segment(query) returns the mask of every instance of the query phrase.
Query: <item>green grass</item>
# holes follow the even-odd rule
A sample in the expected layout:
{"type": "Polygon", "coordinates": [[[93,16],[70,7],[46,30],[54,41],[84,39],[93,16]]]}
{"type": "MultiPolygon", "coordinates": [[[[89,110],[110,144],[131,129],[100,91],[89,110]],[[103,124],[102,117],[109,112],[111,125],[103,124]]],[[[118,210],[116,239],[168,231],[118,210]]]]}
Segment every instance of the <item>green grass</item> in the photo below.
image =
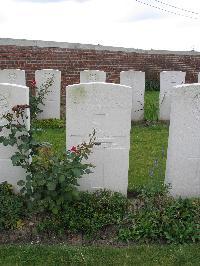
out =
{"type": "Polygon", "coordinates": [[[165,170],[166,154],[167,149],[168,129],[167,125],[156,124],[148,126],[138,125],[133,126],[131,132],[131,145],[129,159],[129,190],[131,190],[135,187],[143,185],[159,185],[164,179],[165,170]]]}
{"type": "MultiPolygon", "coordinates": [[[[163,124],[155,123],[148,124],[138,124],[132,125],[131,136],[131,141],[129,161],[129,190],[133,190],[136,186],[146,185],[153,186],[160,185],[164,178],[165,168],[165,164],[167,147],[168,131],[168,126],[163,124]]],[[[65,151],[65,128],[57,128],[53,129],[47,128],[37,135],[37,138],[43,141],[47,141],[53,144],[54,149],[58,152],[65,151]]],[[[152,91],[148,91],[145,95],[145,118],[148,120],[157,119],[157,115],[154,114],[155,110],[158,110],[158,102],[159,92],[152,91]]]]}
{"type": "MultiPolygon", "coordinates": [[[[160,184],[160,181],[163,181],[164,177],[168,135],[168,126],[159,124],[152,125],[148,126],[140,125],[133,125],[131,132],[131,141],[129,161],[129,190],[132,190],[134,187],[142,185],[151,185],[160,184]]],[[[38,135],[38,138],[43,141],[47,141],[53,144],[54,149],[58,152],[65,151],[65,130],[61,128],[62,129],[44,129],[44,131],[38,135]]]]}
{"type": "Polygon", "coordinates": [[[135,246],[128,248],[94,247],[70,247],[65,245],[43,246],[38,245],[34,246],[29,245],[25,246],[16,246],[0,246],[0,265],[4,266],[9,265],[51,265],[92,265],[147,265],[151,266],[162,265],[166,266],[173,265],[194,265],[192,266],[199,265],[200,257],[200,247],[199,245],[155,246],[154,245],[148,246],[135,246]]]}
{"type": "Polygon", "coordinates": [[[56,129],[44,128],[46,129],[42,129],[42,131],[38,133],[37,132],[36,138],[41,141],[46,142],[47,142],[51,143],[55,151],[60,152],[65,151],[66,143],[65,129],[63,128],[54,128],[56,129]]]}
{"type": "Polygon", "coordinates": [[[144,116],[145,120],[151,121],[154,120],[158,120],[159,106],[159,91],[149,91],[145,92],[145,103],[144,116]]]}

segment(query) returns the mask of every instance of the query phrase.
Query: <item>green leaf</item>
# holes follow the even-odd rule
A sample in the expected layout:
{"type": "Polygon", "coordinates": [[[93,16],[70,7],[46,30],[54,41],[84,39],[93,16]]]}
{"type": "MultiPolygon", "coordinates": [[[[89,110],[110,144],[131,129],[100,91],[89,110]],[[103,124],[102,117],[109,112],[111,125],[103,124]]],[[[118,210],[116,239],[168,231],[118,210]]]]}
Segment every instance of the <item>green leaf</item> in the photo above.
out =
{"type": "Polygon", "coordinates": [[[56,214],[54,215],[58,214],[58,208],[54,207],[52,210],[53,214],[56,214]]]}
{"type": "Polygon", "coordinates": [[[87,174],[93,173],[90,169],[86,169],[85,172],[87,174]]]}
{"type": "Polygon", "coordinates": [[[76,168],[72,169],[72,171],[74,175],[74,176],[79,177],[81,176],[81,172],[80,169],[76,168]]]}
{"type": "Polygon", "coordinates": [[[63,183],[65,180],[65,176],[64,175],[60,175],[59,178],[60,183],[63,183]]]}
{"type": "Polygon", "coordinates": [[[52,182],[49,182],[47,185],[48,190],[53,191],[55,190],[56,186],[56,184],[52,182]]]}
{"type": "Polygon", "coordinates": [[[24,186],[25,185],[25,181],[23,180],[19,180],[17,183],[17,185],[22,186],[24,186]]]}

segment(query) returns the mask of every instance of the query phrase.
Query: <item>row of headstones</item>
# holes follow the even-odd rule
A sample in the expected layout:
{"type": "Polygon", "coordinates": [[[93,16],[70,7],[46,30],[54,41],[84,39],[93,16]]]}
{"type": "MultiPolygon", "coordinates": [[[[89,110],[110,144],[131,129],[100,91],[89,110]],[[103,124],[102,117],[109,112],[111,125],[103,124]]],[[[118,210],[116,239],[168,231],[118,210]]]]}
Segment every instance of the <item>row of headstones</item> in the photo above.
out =
{"type": "MultiPolygon", "coordinates": [[[[132,88],[124,85],[99,82],[93,82],[91,83],[84,83],[68,86],[66,89],[67,94],[66,101],[66,122],[67,134],[66,132],[67,149],[84,141],[87,141],[89,135],[95,128],[96,132],[96,144],[90,157],[89,161],[96,166],[91,174],[80,179],[80,189],[92,191],[105,188],[121,192],[126,195],[128,184],[128,172],[130,140],[132,97],[132,88]]],[[[187,197],[200,196],[200,138],[199,134],[200,130],[200,84],[188,84],[174,87],[174,92],[171,96],[171,104],[170,123],[166,175],[165,182],[171,184],[171,194],[174,196],[180,196],[187,197]]],[[[12,107],[18,104],[29,104],[29,88],[24,86],[7,84],[0,84],[0,126],[5,122],[2,115],[11,110],[12,107]]],[[[18,180],[22,178],[25,174],[22,168],[12,165],[10,158],[16,147],[12,147],[0,145],[0,182],[7,181],[15,186],[18,180]]],[[[0,135],[6,135],[7,131],[1,131],[0,135]]],[[[30,124],[29,118],[26,125],[30,124]]]]}
{"type": "MultiPolygon", "coordinates": [[[[60,100],[61,78],[61,72],[58,70],[45,69],[41,70],[37,70],[35,73],[35,80],[38,88],[40,88],[47,80],[52,78],[53,84],[48,88],[49,92],[46,96],[45,105],[40,108],[44,111],[38,115],[38,119],[60,118],[60,100]]],[[[144,103],[145,81],[145,73],[141,71],[136,71],[130,70],[128,71],[122,71],[120,74],[120,84],[130,86],[132,89],[132,102],[131,121],[138,121],[143,120],[144,116],[144,103]]],[[[159,109],[159,120],[169,120],[170,116],[170,110],[171,94],[175,85],[184,84],[185,82],[185,77],[186,73],[179,71],[164,71],[160,73],[160,86],[159,109]]],[[[16,84],[26,86],[25,72],[24,70],[14,69],[6,69],[4,70],[0,70],[0,83],[5,83],[16,84]]],[[[80,83],[97,82],[106,82],[106,75],[105,71],[91,70],[80,71],[80,83]]],[[[198,82],[200,82],[200,73],[198,76],[198,82]]]]}
{"type": "MultiPolygon", "coordinates": [[[[80,179],[80,189],[92,191],[104,188],[110,189],[114,191],[119,191],[126,195],[128,183],[128,168],[130,141],[132,94],[131,87],[116,84],[97,82],[92,83],[84,83],[73,85],[67,87],[67,100],[66,104],[67,108],[66,129],[67,127],[66,147],[68,150],[73,146],[88,140],[89,136],[95,128],[96,134],[96,144],[88,161],[95,166],[93,173],[80,179]]],[[[29,104],[29,88],[21,85],[0,83],[0,127],[6,123],[3,115],[11,111],[13,106],[20,105],[29,104]]],[[[13,166],[10,158],[16,151],[16,146],[4,146],[0,143],[0,182],[7,181],[17,188],[17,183],[20,179],[25,178],[25,172],[20,166],[13,166]]],[[[4,129],[0,131],[0,136],[4,136],[8,134],[8,130],[4,129]]],[[[26,121],[27,128],[30,126],[30,115],[26,121]]]]}
{"type": "MultiPolygon", "coordinates": [[[[48,69],[45,69],[41,70],[37,70],[35,73],[35,79],[38,89],[43,88],[47,81],[52,79],[52,83],[49,87],[48,89],[48,93],[45,97],[44,101],[44,105],[40,106],[40,108],[43,112],[38,115],[38,119],[46,119],[55,118],[60,119],[60,100],[61,78],[61,72],[58,70],[48,69]]],[[[0,70],[0,83],[6,83],[19,85],[26,86],[25,70],[15,69],[3,69],[5,70],[0,70]]]]}

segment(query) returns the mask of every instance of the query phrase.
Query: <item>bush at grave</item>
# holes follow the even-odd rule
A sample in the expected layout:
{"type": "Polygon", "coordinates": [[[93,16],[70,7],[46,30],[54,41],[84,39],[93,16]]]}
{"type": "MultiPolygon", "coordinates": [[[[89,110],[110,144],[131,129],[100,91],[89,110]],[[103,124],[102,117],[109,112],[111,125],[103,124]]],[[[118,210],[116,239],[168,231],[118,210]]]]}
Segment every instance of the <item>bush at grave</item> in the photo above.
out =
{"type": "Polygon", "coordinates": [[[176,243],[183,243],[196,242],[200,241],[200,236],[199,232],[200,228],[200,200],[196,199],[174,199],[162,193],[154,194],[153,197],[150,193],[139,195],[138,199],[139,201],[140,207],[128,213],[128,217],[124,221],[124,222],[119,231],[119,239],[123,241],[143,242],[176,243]]]}
{"type": "MultiPolygon", "coordinates": [[[[49,211],[57,214],[69,200],[70,201],[78,195],[77,188],[78,185],[77,180],[85,174],[90,174],[92,165],[81,162],[87,159],[94,144],[95,134],[95,130],[90,137],[89,143],[83,143],[60,155],[55,153],[52,148],[50,143],[44,143],[36,141],[34,137],[35,128],[33,122],[30,127],[26,126],[26,122],[29,118],[27,109],[30,108],[31,122],[37,121],[36,120],[37,115],[41,112],[40,107],[48,91],[49,86],[52,84],[51,78],[47,83],[43,85],[39,92],[30,96],[31,109],[28,104],[13,106],[12,110],[3,115],[4,123],[1,127],[2,132],[6,131],[8,134],[2,134],[0,137],[0,143],[6,146],[16,147],[12,150],[11,159],[13,166],[25,170],[25,179],[18,181],[18,185],[22,187],[21,192],[26,198],[28,206],[35,209],[35,211],[49,211]]],[[[34,89],[37,88],[34,80],[32,83],[34,89]]]]}
{"type": "Polygon", "coordinates": [[[12,155],[11,159],[14,166],[20,166],[26,170],[26,180],[19,180],[18,185],[22,187],[21,191],[25,196],[27,200],[27,204],[37,211],[50,211],[57,214],[69,200],[70,201],[75,197],[77,197],[77,190],[76,186],[78,186],[77,180],[85,174],[90,174],[92,165],[90,164],[82,163],[82,159],[87,159],[94,144],[94,140],[95,130],[91,136],[88,144],[84,142],[61,155],[57,155],[52,149],[50,144],[37,142],[33,137],[32,126],[29,131],[24,124],[26,116],[25,110],[30,106],[19,105],[12,108],[12,113],[8,113],[3,117],[7,122],[4,127],[12,132],[7,136],[1,136],[0,140],[5,146],[10,145],[16,145],[17,151],[12,155]],[[20,116],[21,121],[18,120],[20,116]]]}
{"type": "Polygon", "coordinates": [[[23,224],[23,220],[25,212],[24,201],[23,197],[19,194],[17,195],[13,193],[13,189],[12,185],[11,185],[6,182],[4,182],[0,184],[0,231],[11,229],[21,228],[23,224]]]}

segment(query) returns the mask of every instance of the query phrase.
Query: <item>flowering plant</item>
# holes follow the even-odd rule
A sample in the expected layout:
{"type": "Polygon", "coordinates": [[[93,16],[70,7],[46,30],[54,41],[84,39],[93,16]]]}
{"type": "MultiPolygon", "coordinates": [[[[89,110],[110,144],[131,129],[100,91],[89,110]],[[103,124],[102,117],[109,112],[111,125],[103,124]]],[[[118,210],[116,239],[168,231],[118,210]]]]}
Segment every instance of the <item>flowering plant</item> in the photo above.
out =
{"type": "MultiPolygon", "coordinates": [[[[55,214],[62,210],[65,204],[78,196],[77,185],[78,187],[78,179],[82,177],[85,174],[90,174],[92,166],[91,164],[83,163],[83,159],[88,159],[88,157],[94,144],[95,136],[95,131],[90,135],[90,139],[88,143],[82,143],[76,147],[74,146],[68,151],[62,154],[57,154],[54,152],[50,143],[43,142],[38,142],[34,137],[34,130],[31,125],[30,129],[26,124],[28,118],[28,114],[27,110],[33,108],[34,112],[32,118],[33,119],[37,113],[39,100],[36,100],[35,105],[17,105],[13,107],[11,112],[4,115],[5,123],[0,129],[0,131],[6,129],[9,133],[0,137],[0,142],[5,146],[16,146],[16,152],[11,156],[12,164],[15,166],[20,166],[25,169],[27,179],[18,181],[18,185],[21,186],[21,192],[27,200],[27,203],[30,208],[38,212],[43,211],[49,211],[55,214]]],[[[45,86],[46,89],[49,86],[45,86]]],[[[35,82],[33,84],[35,87],[35,82]]]]}

